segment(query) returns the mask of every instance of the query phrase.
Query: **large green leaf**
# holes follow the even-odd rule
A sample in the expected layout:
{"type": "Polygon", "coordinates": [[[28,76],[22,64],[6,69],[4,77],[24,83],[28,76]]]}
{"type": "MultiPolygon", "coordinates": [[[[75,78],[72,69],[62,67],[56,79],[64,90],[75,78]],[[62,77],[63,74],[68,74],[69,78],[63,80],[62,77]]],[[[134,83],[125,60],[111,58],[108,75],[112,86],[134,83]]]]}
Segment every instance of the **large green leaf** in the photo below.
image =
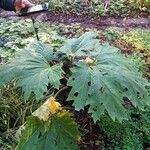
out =
{"type": "Polygon", "coordinates": [[[81,37],[72,39],[69,39],[65,44],[60,50],[60,52],[65,53],[69,54],[67,55],[72,55],[79,56],[86,53],[89,54],[90,52],[91,51],[92,51],[94,47],[98,42],[99,41],[96,37],[98,36],[93,32],[88,32],[84,34],[81,37]]]}
{"type": "Polygon", "coordinates": [[[77,145],[77,141],[80,135],[78,129],[78,127],[74,120],[69,112],[63,111],[65,112],[60,112],[52,116],[50,120],[46,122],[40,120],[36,117],[29,117],[25,125],[25,129],[22,134],[20,141],[16,149],[17,150],[76,150],[78,149],[77,145]]]}
{"type": "Polygon", "coordinates": [[[16,87],[22,87],[24,94],[25,99],[27,100],[32,92],[35,94],[37,99],[39,99],[43,97],[43,93],[47,91],[47,87],[49,83],[55,88],[59,88],[60,82],[59,80],[62,78],[62,74],[63,72],[61,68],[62,64],[52,64],[53,52],[52,48],[46,45],[41,43],[37,43],[28,48],[17,53],[15,58],[11,62],[6,65],[0,67],[0,76],[1,80],[0,82],[0,86],[2,86],[14,78],[15,80],[16,78],[16,87]]]}
{"type": "Polygon", "coordinates": [[[13,79],[17,73],[17,72],[16,68],[15,68],[9,64],[10,65],[7,65],[3,64],[5,65],[0,65],[0,88],[13,79]]]}
{"type": "MultiPolygon", "coordinates": [[[[128,97],[133,106],[137,107],[140,109],[144,109],[145,105],[150,104],[150,98],[145,87],[150,85],[147,80],[143,78],[141,73],[139,73],[131,61],[130,61],[122,55],[118,53],[118,49],[112,47],[107,45],[103,46],[97,45],[94,52],[92,53],[91,57],[95,62],[92,66],[83,61],[83,60],[76,63],[72,69],[72,74],[68,82],[68,86],[72,87],[70,94],[69,92],[68,100],[74,100],[73,106],[74,105],[76,110],[84,109],[85,106],[89,105],[89,113],[91,113],[94,121],[100,120],[100,115],[104,113],[105,109],[114,121],[117,118],[120,122],[121,121],[128,118],[125,106],[126,104],[123,99],[124,97],[128,97]]],[[[79,50],[80,52],[80,47],[79,50]]]]}

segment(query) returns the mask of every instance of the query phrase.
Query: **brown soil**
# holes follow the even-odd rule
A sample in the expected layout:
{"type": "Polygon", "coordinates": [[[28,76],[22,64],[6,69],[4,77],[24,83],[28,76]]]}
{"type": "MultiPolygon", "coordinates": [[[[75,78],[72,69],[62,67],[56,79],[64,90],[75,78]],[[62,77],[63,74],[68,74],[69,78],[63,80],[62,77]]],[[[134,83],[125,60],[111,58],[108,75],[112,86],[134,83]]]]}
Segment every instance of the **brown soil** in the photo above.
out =
{"type": "Polygon", "coordinates": [[[76,23],[80,23],[83,27],[103,29],[103,28],[112,27],[121,27],[125,28],[136,27],[141,27],[149,28],[150,26],[150,16],[141,18],[124,18],[116,17],[118,18],[108,17],[94,17],[86,15],[79,15],[81,16],[74,14],[63,14],[59,13],[57,14],[49,12],[46,13],[42,15],[42,14],[38,16],[36,18],[40,20],[40,16],[45,20],[42,21],[45,21],[51,24],[52,23],[62,23],[67,24],[76,23]]]}
{"type": "Polygon", "coordinates": [[[69,25],[67,24],[76,23],[80,23],[82,27],[95,28],[100,29],[104,29],[108,27],[116,27],[123,28],[128,30],[130,28],[150,28],[150,16],[142,17],[130,18],[112,17],[98,17],[100,16],[95,17],[87,15],[68,14],[58,13],[50,12],[38,13],[23,17],[20,17],[16,14],[11,12],[7,12],[3,11],[4,12],[0,12],[0,16],[1,18],[14,19],[19,19],[30,18],[31,16],[37,20],[38,21],[43,21],[48,23],[49,24],[54,24],[63,23],[69,25]]]}

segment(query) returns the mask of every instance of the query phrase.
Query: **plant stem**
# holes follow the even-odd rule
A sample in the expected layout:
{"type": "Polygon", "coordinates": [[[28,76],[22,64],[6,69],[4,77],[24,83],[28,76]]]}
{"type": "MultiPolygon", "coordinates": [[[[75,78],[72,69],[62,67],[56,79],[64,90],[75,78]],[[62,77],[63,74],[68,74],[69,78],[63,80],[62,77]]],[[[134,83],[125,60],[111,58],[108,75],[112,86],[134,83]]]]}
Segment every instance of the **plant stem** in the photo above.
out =
{"type": "Polygon", "coordinates": [[[58,91],[57,92],[54,97],[55,98],[62,92],[66,90],[67,88],[68,90],[68,86],[66,86],[62,88],[58,91]]]}
{"type": "Polygon", "coordinates": [[[33,26],[36,36],[37,41],[40,41],[38,34],[38,30],[35,26],[35,20],[32,16],[31,18],[33,26]]]}

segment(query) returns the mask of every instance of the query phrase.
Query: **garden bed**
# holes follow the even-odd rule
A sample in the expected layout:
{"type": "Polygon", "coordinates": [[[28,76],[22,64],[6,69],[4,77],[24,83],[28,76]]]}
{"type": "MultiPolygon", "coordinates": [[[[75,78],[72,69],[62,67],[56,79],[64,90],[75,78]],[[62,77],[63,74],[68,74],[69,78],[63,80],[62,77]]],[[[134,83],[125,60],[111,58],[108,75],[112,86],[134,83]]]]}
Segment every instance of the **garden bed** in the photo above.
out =
{"type": "MultiPolygon", "coordinates": [[[[26,19],[15,16],[17,14],[1,13],[0,26],[1,29],[0,34],[1,39],[4,43],[0,46],[1,64],[7,63],[13,59],[16,53],[17,53],[32,43],[37,43],[37,35],[42,43],[48,44],[56,50],[63,46],[67,39],[78,38],[86,32],[93,31],[97,34],[100,44],[104,45],[109,43],[111,46],[119,48],[121,53],[134,62],[138,70],[149,80],[150,78],[150,25],[149,16],[133,18],[111,17],[90,17],[86,14],[79,15],[75,14],[67,14],[49,12],[41,14],[36,14],[32,16],[36,21],[33,28],[32,22],[29,15],[26,19]],[[39,30],[35,34],[35,28],[39,30]]],[[[74,115],[73,117],[78,124],[81,136],[78,136],[76,143],[81,150],[101,150],[105,149],[110,150],[134,150],[132,149],[141,150],[148,150],[150,147],[150,117],[149,119],[150,112],[150,108],[148,105],[144,111],[135,108],[128,98],[124,97],[125,107],[128,107],[129,120],[121,123],[118,121],[113,121],[108,113],[104,113],[97,123],[94,122],[90,112],[89,114],[89,104],[81,111],[74,110],[74,106],[72,106],[72,101],[65,101],[67,98],[71,88],[64,88],[59,94],[55,88],[53,92],[57,95],[58,93],[57,99],[60,104],[74,115]]],[[[3,150],[12,150],[18,142],[16,136],[16,132],[26,121],[28,116],[29,116],[43,103],[45,99],[39,102],[36,99],[33,95],[30,97],[28,102],[25,102],[19,87],[17,90],[13,89],[15,85],[13,80],[9,85],[0,90],[0,136],[0,148],[3,150]]],[[[61,81],[61,85],[66,86],[67,75],[61,81]]],[[[68,62],[63,69],[67,73],[69,72],[68,67],[71,67],[68,62]]],[[[84,61],[84,58],[77,58],[77,61],[84,61]]],[[[51,63],[57,64],[57,60],[51,63]]],[[[101,87],[100,91],[106,90],[101,87]]],[[[22,66],[21,61],[18,65],[22,66]]],[[[90,86],[89,81],[87,86],[90,86]]],[[[3,77],[1,81],[3,82],[3,77]]]]}

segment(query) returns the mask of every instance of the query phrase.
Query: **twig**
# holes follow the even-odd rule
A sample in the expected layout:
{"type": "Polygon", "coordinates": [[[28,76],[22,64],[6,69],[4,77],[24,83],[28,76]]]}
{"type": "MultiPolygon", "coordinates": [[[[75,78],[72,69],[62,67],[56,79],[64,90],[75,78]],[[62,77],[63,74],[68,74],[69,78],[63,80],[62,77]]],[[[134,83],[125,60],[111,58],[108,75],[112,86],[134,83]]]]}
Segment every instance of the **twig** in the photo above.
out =
{"type": "Polygon", "coordinates": [[[55,98],[62,92],[66,90],[67,88],[68,90],[68,86],[66,86],[62,88],[58,91],[57,92],[54,97],[55,98]]]}

